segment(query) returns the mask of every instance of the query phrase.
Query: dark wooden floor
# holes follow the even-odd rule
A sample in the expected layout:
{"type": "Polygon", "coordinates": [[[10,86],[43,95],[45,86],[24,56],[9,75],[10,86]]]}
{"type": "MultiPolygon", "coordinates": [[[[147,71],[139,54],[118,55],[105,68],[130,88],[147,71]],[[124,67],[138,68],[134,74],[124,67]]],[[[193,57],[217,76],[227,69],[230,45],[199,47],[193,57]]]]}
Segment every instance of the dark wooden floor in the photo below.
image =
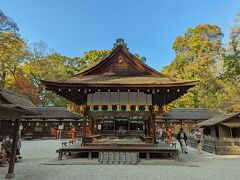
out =
{"type": "Polygon", "coordinates": [[[149,159],[151,154],[166,154],[171,155],[175,157],[179,155],[179,150],[164,143],[161,143],[156,146],[157,145],[149,144],[88,144],[82,145],[79,143],[76,144],[70,145],[71,146],[61,148],[56,151],[60,154],[59,155],[58,159],[61,160],[63,155],[63,153],[73,152],[80,153],[88,153],[88,157],[90,158],[92,157],[92,153],[107,152],[133,152],[144,153],[146,154],[146,158],[149,159]]]}

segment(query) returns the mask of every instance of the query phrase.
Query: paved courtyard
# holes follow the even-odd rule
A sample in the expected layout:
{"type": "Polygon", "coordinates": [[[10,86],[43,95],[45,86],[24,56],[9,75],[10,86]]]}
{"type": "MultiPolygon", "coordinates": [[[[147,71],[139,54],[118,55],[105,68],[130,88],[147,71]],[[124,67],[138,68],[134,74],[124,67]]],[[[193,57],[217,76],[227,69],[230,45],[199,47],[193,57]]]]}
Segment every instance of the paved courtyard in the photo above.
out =
{"type": "MultiPolygon", "coordinates": [[[[78,159],[66,159],[62,161],[58,161],[57,158],[56,149],[62,145],[58,140],[35,140],[33,141],[23,141],[22,154],[24,159],[16,163],[15,169],[16,175],[15,180],[57,180],[65,179],[98,180],[116,180],[120,179],[135,180],[157,180],[161,179],[163,180],[167,179],[169,180],[173,179],[180,180],[182,179],[187,180],[219,179],[238,180],[240,177],[240,156],[220,156],[204,152],[203,154],[199,155],[195,149],[189,148],[189,153],[181,155],[180,160],[168,159],[152,160],[148,161],[144,160],[138,165],[96,165],[97,160],[78,159]]],[[[0,179],[4,179],[5,175],[7,172],[7,168],[0,168],[0,179]]]]}

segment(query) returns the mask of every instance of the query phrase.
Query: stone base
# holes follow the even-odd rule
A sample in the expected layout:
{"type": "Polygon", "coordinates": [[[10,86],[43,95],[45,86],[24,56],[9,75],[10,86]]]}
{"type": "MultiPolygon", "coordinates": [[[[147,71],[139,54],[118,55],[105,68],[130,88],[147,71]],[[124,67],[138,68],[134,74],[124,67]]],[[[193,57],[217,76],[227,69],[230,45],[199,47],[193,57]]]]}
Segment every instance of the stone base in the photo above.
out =
{"type": "Polygon", "coordinates": [[[7,174],[6,174],[5,178],[7,179],[11,179],[15,177],[15,173],[9,173],[7,174]]]}

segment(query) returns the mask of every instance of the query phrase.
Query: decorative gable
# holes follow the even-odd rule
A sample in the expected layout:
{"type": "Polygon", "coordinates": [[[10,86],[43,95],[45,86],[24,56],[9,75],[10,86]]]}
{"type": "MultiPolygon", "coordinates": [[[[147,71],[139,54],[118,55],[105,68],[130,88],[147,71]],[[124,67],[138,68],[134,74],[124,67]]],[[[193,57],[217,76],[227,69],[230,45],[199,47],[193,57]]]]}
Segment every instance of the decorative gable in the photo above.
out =
{"type": "Polygon", "coordinates": [[[166,77],[155,70],[151,68],[144,63],[139,60],[132,54],[128,51],[127,45],[124,41],[124,40],[120,38],[116,42],[112,51],[106,58],[98,62],[89,68],[86,69],[73,77],[79,76],[92,75],[98,75],[125,76],[161,76],[166,77]]]}

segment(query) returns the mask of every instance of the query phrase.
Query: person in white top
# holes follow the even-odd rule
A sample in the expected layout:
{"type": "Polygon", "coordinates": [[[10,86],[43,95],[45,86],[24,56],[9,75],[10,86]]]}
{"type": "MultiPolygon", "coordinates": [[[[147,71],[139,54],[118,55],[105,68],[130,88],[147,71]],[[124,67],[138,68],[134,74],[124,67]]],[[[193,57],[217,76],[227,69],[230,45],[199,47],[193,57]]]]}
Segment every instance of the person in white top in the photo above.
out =
{"type": "Polygon", "coordinates": [[[196,129],[196,131],[194,135],[195,140],[197,143],[197,150],[199,153],[200,155],[202,152],[202,148],[204,140],[203,135],[203,133],[198,129],[196,129]]]}

